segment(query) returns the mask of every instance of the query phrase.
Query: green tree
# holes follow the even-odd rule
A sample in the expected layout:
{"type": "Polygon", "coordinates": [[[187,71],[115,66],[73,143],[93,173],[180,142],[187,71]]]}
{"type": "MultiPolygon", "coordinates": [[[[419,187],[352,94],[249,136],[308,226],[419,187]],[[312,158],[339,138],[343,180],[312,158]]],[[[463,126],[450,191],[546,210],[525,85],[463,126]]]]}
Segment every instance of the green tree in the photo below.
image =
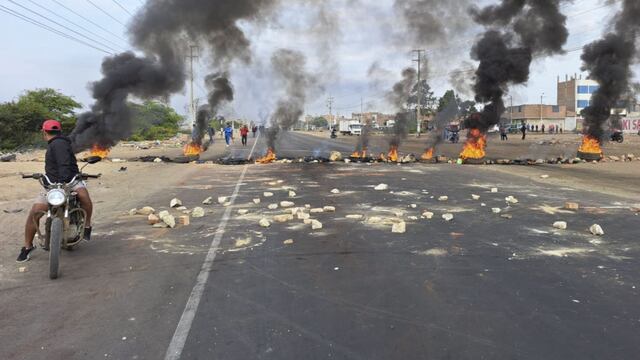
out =
{"type": "Polygon", "coordinates": [[[455,90],[449,90],[445,92],[445,94],[439,99],[438,103],[437,112],[441,112],[448,107],[451,103],[455,102],[457,106],[459,103],[460,105],[460,100],[456,95],[454,91],[455,90]]]}
{"type": "Polygon", "coordinates": [[[433,113],[433,110],[437,99],[434,95],[434,93],[431,88],[427,81],[423,79],[418,83],[414,86],[409,97],[407,101],[407,109],[417,109],[418,97],[418,90],[420,90],[420,103],[421,113],[425,115],[433,113]]]}
{"type": "Polygon", "coordinates": [[[0,148],[7,149],[13,149],[34,144],[41,140],[39,133],[42,122],[49,118],[61,121],[65,131],[69,132],[75,125],[75,109],[81,108],[81,104],[70,97],[51,89],[39,89],[24,92],[15,102],[0,103],[0,148]]]}
{"type": "Polygon", "coordinates": [[[153,101],[147,101],[142,104],[128,103],[132,113],[132,121],[133,133],[129,139],[136,141],[147,140],[164,140],[175,136],[179,131],[180,124],[183,120],[183,117],[176,113],[175,110],[161,103],[153,101]]]}
{"type": "Polygon", "coordinates": [[[470,116],[471,114],[479,112],[476,106],[476,102],[469,100],[460,103],[460,115],[462,118],[466,118],[470,116]]]}
{"type": "Polygon", "coordinates": [[[316,127],[317,128],[327,128],[329,125],[327,120],[323,117],[315,117],[310,123],[311,125],[316,127]]]}

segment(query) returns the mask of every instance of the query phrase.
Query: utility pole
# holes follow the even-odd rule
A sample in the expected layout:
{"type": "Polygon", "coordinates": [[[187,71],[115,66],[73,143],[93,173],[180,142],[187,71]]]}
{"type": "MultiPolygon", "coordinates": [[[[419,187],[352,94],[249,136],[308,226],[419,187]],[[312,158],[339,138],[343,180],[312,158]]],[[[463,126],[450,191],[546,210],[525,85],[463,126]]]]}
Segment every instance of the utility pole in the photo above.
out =
{"type": "Polygon", "coordinates": [[[413,50],[414,53],[417,53],[417,59],[413,59],[413,62],[417,62],[418,71],[417,72],[418,76],[417,99],[417,111],[416,115],[417,119],[417,137],[420,137],[421,131],[421,70],[422,54],[426,50],[413,50]]]}
{"type": "Polygon", "coordinates": [[[363,120],[364,120],[363,105],[363,99],[361,96],[361,105],[360,122],[362,126],[365,126],[366,125],[363,120]]]}
{"type": "Polygon", "coordinates": [[[329,96],[328,100],[327,98],[327,106],[329,109],[330,126],[335,128],[335,119],[333,118],[332,111],[334,99],[332,96],[329,96]]]}
{"type": "Polygon", "coordinates": [[[193,65],[194,59],[198,58],[198,54],[199,47],[196,45],[190,45],[190,54],[186,56],[190,61],[190,112],[192,123],[192,127],[196,120],[196,105],[194,99],[194,70],[193,65]]]}
{"type": "Polygon", "coordinates": [[[514,96],[510,95],[510,128],[513,126],[513,97],[514,96]]]}

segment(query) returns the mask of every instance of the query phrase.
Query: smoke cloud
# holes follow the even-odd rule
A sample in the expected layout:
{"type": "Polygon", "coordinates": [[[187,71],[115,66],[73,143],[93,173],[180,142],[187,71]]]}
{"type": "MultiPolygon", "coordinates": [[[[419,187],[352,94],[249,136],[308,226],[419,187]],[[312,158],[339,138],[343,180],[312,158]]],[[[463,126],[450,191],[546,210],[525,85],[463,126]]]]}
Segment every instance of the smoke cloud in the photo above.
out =
{"type": "Polygon", "coordinates": [[[402,140],[405,139],[408,134],[408,124],[412,114],[406,109],[406,105],[417,82],[417,71],[413,68],[407,68],[402,71],[402,79],[393,86],[392,91],[387,94],[387,99],[399,111],[397,112],[395,122],[389,142],[390,146],[397,148],[401,145],[402,140]]]}
{"type": "Polygon", "coordinates": [[[276,108],[271,116],[271,126],[267,133],[267,146],[275,151],[276,141],[280,132],[285,131],[293,127],[302,116],[309,91],[317,85],[317,80],[315,76],[306,71],[306,57],[300,52],[288,49],[279,49],[272,55],[271,62],[276,78],[283,84],[285,95],[277,101],[276,108]]]}
{"type": "Polygon", "coordinates": [[[203,140],[207,131],[208,123],[212,116],[216,116],[219,106],[226,101],[233,101],[234,95],[233,89],[226,73],[216,73],[208,75],[205,79],[205,84],[209,91],[208,101],[208,105],[201,107],[198,111],[195,124],[192,135],[192,143],[199,145],[203,145],[203,140]]]}
{"type": "Polygon", "coordinates": [[[593,94],[591,105],[583,111],[586,134],[602,142],[604,138],[604,126],[611,117],[614,126],[620,115],[611,116],[612,110],[616,108],[619,102],[632,86],[631,79],[633,74],[631,68],[636,59],[637,53],[636,41],[640,31],[640,24],[637,20],[640,16],[640,3],[636,0],[624,0],[622,9],[614,19],[615,23],[614,31],[605,35],[602,39],[596,41],[586,46],[581,57],[584,63],[583,70],[589,71],[591,79],[596,80],[600,85],[599,90],[593,94]]]}
{"type": "Polygon", "coordinates": [[[169,96],[182,90],[185,82],[184,60],[186,52],[184,45],[191,41],[206,45],[215,65],[224,67],[237,58],[248,63],[251,59],[250,44],[239,25],[240,20],[259,22],[273,5],[276,0],[238,0],[231,2],[223,0],[202,1],[198,0],[165,0],[161,1],[147,1],[145,5],[134,17],[128,30],[133,45],[145,53],[142,57],[129,52],[105,58],[102,65],[103,79],[90,85],[95,102],[90,111],[79,116],[77,125],[70,135],[76,151],[81,151],[94,145],[112,146],[132,133],[131,113],[127,105],[129,95],[144,99],[169,96]]]}
{"type": "Polygon", "coordinates": [[[435,149],[437,145],[443,141],[442,135],[444,130],[446,126],[457,118],[460,112],[459,105],[458,107],[457,101],[450,101],[445,108],[436,115],[432,122],[435,130],[427,133],[427,143],[426,149],[435,149]]]}
{"type": "Polygon", "coordinates": [[[476,101],[486,103],[488,102],[480,116],[471,117],[464,122],[467,127],[479,129],[485,134],[490,127],[498,124],[505,109],[503,97],[509,85],[522,84],[529,80],[530,66],[534,56],[557,54],[563,52],[562,48],[568,37],[566,26],[566,16],[560,13],[560,5],[564,0],[503,0],[500,4],[488,6],[482,9],[472,8],[471,13],[476,22],[489,28],[473,47],[471,55],[473,59],[479,61],[474,88],[476,101]],[[493,29],[499,26],[503,31],[493,29]]]}

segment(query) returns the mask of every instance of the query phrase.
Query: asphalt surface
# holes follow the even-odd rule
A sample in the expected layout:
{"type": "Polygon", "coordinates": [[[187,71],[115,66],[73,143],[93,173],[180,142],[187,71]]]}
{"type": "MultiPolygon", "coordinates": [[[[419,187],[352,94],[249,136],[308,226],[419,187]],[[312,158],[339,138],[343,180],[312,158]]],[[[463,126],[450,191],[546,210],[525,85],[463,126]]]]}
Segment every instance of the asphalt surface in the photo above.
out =
{"type": "MultiPolygon", "coordinates": [[[[0,286],[0,359],[163,359],[180,333],[185,336],[176,357],[190,359],[633,359],[639,351],[640,309],[637,305],[640,247],[637,243],[638,216],[630,211],[627,199],[566,187],[548,187],[538,181],[493,171],[491,167],[437,165],[337,164],[276,164],[240,166],[203,166],[188,180],[169,186],[139,203],[162,209],[177,195],[189,209],[199,205],[206,196],[237,196],[229,207],[211,205],[205,218],[193,219],[190,226],[170,230],[148,228],[143,217],[124,216],[97,224],[95,240],[62,257],[62,277],[54,282],[46,279],[46,253],[38,252],[30,263],[31,270],[0,286]],[[324,227],[315,231],[298,219],[264,228],[257,221],[284,213],[283,209],[268,210],[267,206],[284,200],[313,207],[334,206],[337,212],[312,214],[324,227]],[[391,233],[391,221],[406,220],[406,234],[391,233]],[[560,209],[566,200],[579,200],[582,209],[572,212],[560,209]],[[592,236],[587,229],[597,222],[607,233],[601,237],[592,236]],[[568,221],[568,230],[554,230],[551,225],[558,220],[568,221]],[[372,188],[381,183],[389,184],[388,191],[376,191],[372,188]],[[509,207],[504,199],[512,195],[520,201],[509,207]],[[431,221],[420,217],[425,209],[435,214],[431,221]],[[455,215],[450,223],[441,218],[446,212],[455,215]],[[185,306],[193,303],[194,295],[199,301],[196,308],[185,306]],[[360,220],[346,218],[355,214],[365,216],[360,220]],[[501,214],[494,214],[491,208],[501,208],[501,214]],[[250,213],[238,216],[240,208],[250,213]],[[183,322],[189,312],[194,318],[183,322]]],[[[314,137],[288,133],[279,147],[280,156],[326,155],[330,150],[348,151],[353,147],[314,137]]],[[[226,155],[247,156],[251,150],[233,146],[226,155]]],[[[265,151],[262,138],[253,151],[265,151]]]]}

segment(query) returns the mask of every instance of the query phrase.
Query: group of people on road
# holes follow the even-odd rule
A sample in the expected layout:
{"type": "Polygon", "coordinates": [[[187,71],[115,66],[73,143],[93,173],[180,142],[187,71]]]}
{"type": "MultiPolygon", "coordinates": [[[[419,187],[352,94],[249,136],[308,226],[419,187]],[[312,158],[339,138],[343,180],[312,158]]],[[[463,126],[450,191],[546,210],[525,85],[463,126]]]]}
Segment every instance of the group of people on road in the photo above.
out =
{"type": "MultiPolygon", "coordinates": [[[[227,123],[225,127],[221,131],[221,135],[224,137],[227,148],[233,143],[234,137],[234,130],[231,123],[227,123]]],[[[253,126],[251,131],[247,125],[243,125],[239,131],[241,137],[241,141],[243,146],[247,146],[249,132],[252,131],[254,139],[258,130],[258,126],[253,126]]],[[[214,139],[216,131],[214,127],[210,125],[207,130],[210,142],[214,144],[214,139]]]]}
{"type": "MultiPolygon", "coordinates": [[[[551,124],[547,128],[543,123],[541,126],[522,123],[520,130],[522,134],[522,140],[526,140],[526,132],[540,132],[544,134],[547,130],[549,134],[563,134],[563,128],[558,125],[551,124]]],[[[501,139],[506,141],[506,130],[501,129],[501,139]],[[504,140],[502,137],[504,130],[504,140]]]]}

